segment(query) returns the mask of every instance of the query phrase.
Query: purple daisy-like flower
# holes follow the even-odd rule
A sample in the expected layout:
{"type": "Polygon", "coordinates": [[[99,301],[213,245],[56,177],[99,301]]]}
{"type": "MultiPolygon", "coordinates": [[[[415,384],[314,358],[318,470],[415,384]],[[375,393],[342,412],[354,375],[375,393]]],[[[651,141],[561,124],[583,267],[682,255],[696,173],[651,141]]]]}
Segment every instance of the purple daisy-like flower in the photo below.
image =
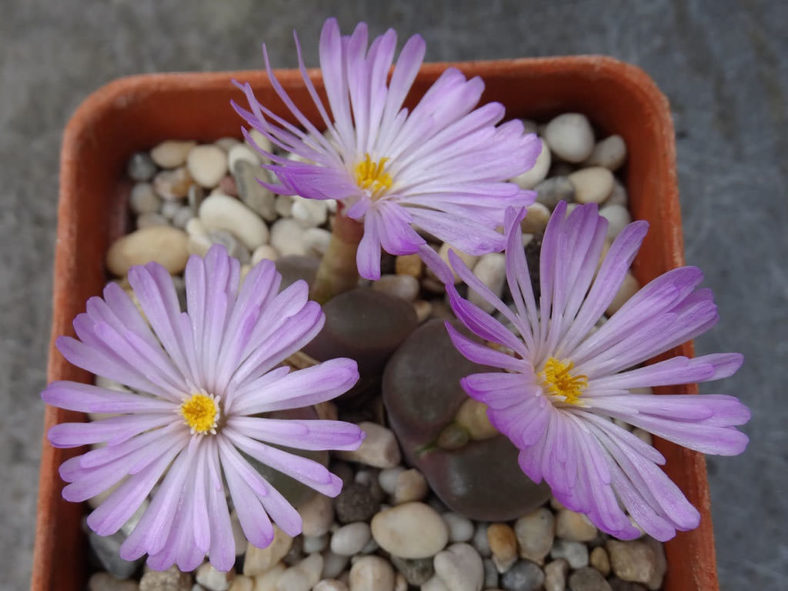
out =
{"type": "Polygon", "coordinates": [[[59,473],[68,484],[63,490],[63,498],[78,503],[110,490],[108,497],[88,516],[88,525],[101,536],[114,533],[135,514],[158,483],[149,505],[119,551],[129,561],[149,553],[149,566],[163,570],[175,563],[184,571],[194,570],[207,554],[214,567],[225,572],[234,565],[235,551],[224,481],[246,538],[257,547],[266,547],[273,538],[272,520],[291,536],[301,532],[301,517],[288,501],[250,465],[247,455],[331,497],[339,494],[343,482],[318,462],[284,451],[277,445],[305,450],[356,449],[365,435],[358,426],[345,422],[321,420],[283,420],[261,416],[266,413],[312,405],[346,392],[359,378],[355,360],[336,359],[294,372],[279,363],[310,341],[321,329],[325,318],[319,304],[308,300],[306,283],[298,281],[278,294],[281,278],[271,261],[263,261],[250,270],[239,289],[240,264],[221,247],[213,246],[204,259],[192,255],[185,270],[187,311],[182,313],[170,274],[156,262],[130,269],[128,277],[145,317],[115,282],[87,302],[87,310],[73,321],[78,338],[60,337],[56,345],[69,362],[135,390],[124,392],[68,381],[51,383],[41,394],[46,403],[70,410],[116,415],[91,422],[58,424],[47,433],[55,447],[103,445],[64,462],[59,473]]]}
{"type": "Polygon", "coordinates": [[[537,306],[521,242],[520,222],[524,213],[507,212],[506,274],[515,309],[510,309],[475,277],[456,255],[451,254],[451,265],[462,279],[509,322],[511,329],[460,296],[450,280],[446,283],[453,311],[472,332],[495,345],[495,349],[473,342],[446,324],[457,350],[472,361],[498,368],[504,372],[471,374],[461,381],[465,391],[488,406],[489,421],[518,447],[520,468],[534,481],[546,480],[559,501],[572,510],[587,514],[597,527],[624,540],[641,535],[633,521],[651,536],[663,541],[698,525],[699,514],[659,466],[666,461],[658,451],[610,419],[620,420],[683,446],[706,453],[726,455],[741,454],[749,439],[734,427],[747,422],[751,413],[736,398],[725,395],[653,395],[632,393],[632,389],[711,381],[732,375],[741,366],[742,356],[734,353],[705,355],[694,359],[679,356],[641,367],[645,361],[705,332],[719,319],[710,289],[698,289],[703,273],[691,266],[668,271],[642,288],[601,326],[597,324],[615,296],[645,236],[648,224],[641,220],[628,225],[614,241],[599,268],[607,224],[593,205],[579,206],[567,217],[564,202],[557,206],[545,231],[540,258],[540,298],[537,306]]]}
{"type": "Polygon", "coordinates": [[[522,123],[515,120],[498,125],[505,113],[501,103],[490,103],[475,109],[485,86],[479,77],[468,80],[458,69],[448,68],[410,112],[402,106],[423,61],[425,42],[418,34],[406,41],[387,84],[396,46],[396,33],[391,29],[368,45],[367,25],[360,23],[351,36],[341,36],[336,19],[328,19],[323,26],[318,50],[330,115],[307,74],[296,37],[299,65],[308,91],[327,130],[325,137],[299,109],[276,80],[263,45],[266,69],[274,89],[302,128],[290,124],[257,101],[249,84],[239,85],[248,99],[250,111],[232,104],[246,122],[280,148],[300,157],[298,162],[260,150],[273,164],[263,166],[274,173],[279,183],[265,184],[275,192],[317,199],[338,199],[348,217],[363,222],[364,233],[357,252],[358,269],[363,278],[379,279],[381,249],[395,255],[415,254],[426,242],[413,228],[414,224],[471,255],[503,250],[504,238],[495,229],[503,224],[502,213],[507,206],[525,207],[534,201],[535,194],[506,181],[531,168],[542,147],[535,134],[525,134],[522,123]]]}

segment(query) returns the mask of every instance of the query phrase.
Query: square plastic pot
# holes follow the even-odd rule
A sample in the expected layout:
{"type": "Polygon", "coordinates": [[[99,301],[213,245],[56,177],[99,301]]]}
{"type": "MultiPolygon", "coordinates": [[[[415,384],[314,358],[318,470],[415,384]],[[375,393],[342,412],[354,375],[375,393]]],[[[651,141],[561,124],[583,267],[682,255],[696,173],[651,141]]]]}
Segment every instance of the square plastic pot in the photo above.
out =
{"type": "MultiPolygon", "coordinates": [[[[126,203],[130,187],[123,179],[125,163],[133,152],[150,148],[162,140],[176,138],[210,141],[226,136],[240,136],[241,120],[228,105],[231,98],[242,100],[241,93],[231,85],[231,79],[250,80],[259,99],[283,116],[287,114],[264,73],[256,72],[143,75],[117,80],[96,91],[78,108],[65,130],[61,157],[59,215],[55,265],[52,336],[48,369],[48,380],[90,381],[91,376],[67,363],[53,346],[55,336],[73,334],[72,319],[84,309],[86,298],[99,293],[106,280],[104,258],[108,246],[127,229],[126,203]]],[[[408,99],[418,99],[447,66],[456,66],[469,76],[481,76],[486,85],[483,101],[498,100],[506,106],[508,117],[543,119],[570,110],[586,114],[602,134],[620,134],[627,142],[629,157],[624,171],[633,217],[649,221],[650,230],[633,267],[641,284],[684,262],[675,162],[674,134],[667,101],[644,71],[607,57],[585,56],[424,65],[408,99]]],[[[82,589],[86,574],[86,544],[80,525],[84,507],[62,500],[58,465],[80,451],[53,449],[44,438],[41,468],[32,589],[66,591],[82,589]]],[[[655,444],[668,460],[665,470],[702,514],[699,528],[679,534],[666,545],[668,569],[664,588],[669,591],[709,591],[718,589],[708,486],[703,456],[660,440],[655,444]]],[[[292,98],[313,122],[319,119],[297,70],[278,72],[279,79],[292,98]]],[[[66,421],[84,420],[80,414],[47,406],[44,428],[66,421]]],[[[690,342],[673,353],[692,356],[690,342]]],[[[318,70],[310,73],[318,88],[322,87],[318,70]]],[[[698,392],[693,384],[680,389],[684,393],[698,392]]]]}

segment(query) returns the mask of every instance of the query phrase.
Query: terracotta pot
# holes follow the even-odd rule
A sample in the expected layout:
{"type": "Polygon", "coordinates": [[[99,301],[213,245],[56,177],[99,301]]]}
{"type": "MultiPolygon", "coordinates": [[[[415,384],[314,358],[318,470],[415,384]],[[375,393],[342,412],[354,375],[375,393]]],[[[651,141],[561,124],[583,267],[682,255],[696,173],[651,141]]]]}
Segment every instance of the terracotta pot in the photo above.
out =
{"type": "MultiPolygon", "coordinates": [[[[262,72],[146,75],[121,79],[99,89],[80,106],[65,130],[61,160],[61,179],[54,291],[53,337],[72,333],[71,320],[84,309],[86,298],[99,293],[105,282],[104,255],[111,241],[125,231],[128,185],[121,181],[126,160],[134,151],[146,149],[168,137],[209,141],[224,136],[239,136],[241,120],[229,107],[230,98],[243,98],[231,84],[232,78],[251,81],[259,99],[285,117],[287,113],[262,72]]],[[[609,58],[592,56],[454,63],[469,76],[481,76],[487,85],[483,101],[497,100],[505,104],[508,117],[546,118],[565,111],[585,112],[603,134],[622,134],[630,150],[625,172],[633,217],[650,221],[651,228],[633,268],[641,283],[684,263],[675,163],[674,134],[667,101],[644,71],[609,58]]],[[[85,545],[80,526],[83,507],[62,500],[58,465],[79,451],[53,449],[45,439],[43,444],[32,589],[65,591],[82,588],[86,572],[85,545]]],[[[666,471],[702,514],[698,529],[680,534],[666,545],[668,568],[665,589],[672,591],[709,591],[718,588],[705,459],[699,454],[659,440],[656,445],[668,460],[666,471]]],[[[280,82],[313,121],[318,118],[297,71],[279,71],[280,82]]],[[[91,376],[67,363],[51,345],[48,369],[48,380],[88,380],[91,376]]],[[[412,98],[420,96],[448,64],[425,64],[415,84],[412,98]]],[[[79,414],[47,406],[44,427],[81,418],[79,414]]],[[[679,347],[674,354],[692,355],[691,343],[679,347]]],[[[696,392],[695,385],[683,387],[682,392],[696,392]]],[[[319,71],[310,72],[319,88],[319,71]]]]}

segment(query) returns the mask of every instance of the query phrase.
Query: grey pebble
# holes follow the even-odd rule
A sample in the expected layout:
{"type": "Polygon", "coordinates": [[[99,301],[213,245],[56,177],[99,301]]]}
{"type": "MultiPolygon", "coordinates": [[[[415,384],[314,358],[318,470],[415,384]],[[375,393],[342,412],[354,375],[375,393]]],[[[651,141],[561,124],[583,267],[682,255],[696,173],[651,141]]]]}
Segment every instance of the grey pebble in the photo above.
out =
{"type": "Polygon", "coordinates": [[[133,213],[138,214],[157,212],[161,206],[162,200],[156,193],[152,185],[146,182],[138,182],[132,187],[129,198],[129,206],[133,213]]]}
{"type": "Polygon", "coordinates": [[[570,591],[613,591],[610,585],[605,579],[600,572],[593,568],[589,567],[583,567],[572,573],[569,578],[569,587],[570,591]]]}
{"type": "Polygon", "coordinates": [[[139,229],[154,226],[169,226],[169,220],[161,214],[154,212],[139,214],[136,219],[136,227],[139,229]]]}
{"type": "Polygon", "coordinates": [[[497,568],[491,559],[483,559],[484,577],[484,588],[497,588],[499,581],[499,574],[497,568]]]}
{"type": "Polygon", "coordinates": [[[537,202],[541,203],[552,210],[557,205],[559,201],[565,201],[570,202],[574,201],[575,195],[575,191],[574,186],[566,176],[551,176],[537,185],[535,189],[537,192],[537,202]]]}
{"type": "Polygon", "coordinates": [[[542,587],[544,580],[544,574],[541,568],[534,563],[526,560],[523,560],[518,562],[505,573],[501,578],[501,584],[503,588],[508,591],[534,591],[542,587]]]}
{"type": "Polygon", "coordinates": [[[249,263],[251,256],[249,252],[240,242],[235,236],[228,231],[219,229],[220,230],[212,230],[208,232],[208,237],[212,243],[224,245],[227,250],[229,255],[238,259],[242,264],[249,263]]]}
{"type": "Polygon", "coordinates": [[[563,558],[567,560],[571,568],[576,569],[588,566],[589,560],[589,555],[588,548],[585,544],[578,542],[572,542],[559,539],[556,539],[550,552],[550,556],[554,559],[563,558]]]}
{"type": "Polygon", "coordinates": [[[137,152],[131,156],[127,164],[127,173],[130,178],[136,181],[148,181],[154,176],[157,171],[156,165],[148,153],[144,152],[137,152]]]}
{"type": "Polygon", "coordinates": [[[101,536],[91,531],[89,534],[89,544],[104,569],[119,579],[126,579],[132,576],[143,562],[143,558],[133,561],[126,561],[119,556],[120,545],[126,540],[126,534],[119,532],[109,536],[101,536]]]}
{"type": "Polygon", "coordinates": [[[185,230],[188,223],[191,219],[195,218],[195,210],[188,206],[181,206],[174,214],[172,217],[172,222],[175,227],[185,230]]]}
{"type": "Polygon", "coordinates": [[[346,524],[359,521],[369,521],[378,511],[380,507],[380,501],[376,499],[369,487],[355,482],[345,485],[342,491],[334,500],[334,505],[337,521],[342,524],[346,524]]]}
{"type": "Polygon", "coordinates": [[[434,574],[433,557],[426,558],[408,559],[395,556],[392,555],[390,559],[395,568],[405,577],[409,584],[420,586],[427,582],[434,574]]]}

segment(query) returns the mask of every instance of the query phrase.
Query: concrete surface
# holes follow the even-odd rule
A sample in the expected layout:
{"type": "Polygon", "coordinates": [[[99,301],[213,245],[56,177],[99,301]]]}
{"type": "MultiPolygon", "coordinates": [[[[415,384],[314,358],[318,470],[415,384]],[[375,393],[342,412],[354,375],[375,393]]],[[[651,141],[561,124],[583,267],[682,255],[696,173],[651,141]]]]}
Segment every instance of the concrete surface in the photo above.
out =
{"type": "Polygon", "coordinates": [[[679,173],[688,261],[703,268],[717,296],[722,320],[716,329],[696,342],[699,352],[741,350],[748,360],[740,373],[717,388],[738,395],[753,409],[753,419],[745,429],[753,440],[743,457],[709,459],[720,576],[723,589],[786,589],[788,547],[785,536],[787,463],[785,386],[787,382],[786,299],[788,295],[786,177],[788,146],[785,96],[788,89],[788,11],[783,0],[655,1],[524,1],[292,2],[115,0],[104,2],[72,0],[0,0],[0,253],[0,464],[4,468],[0,483],[0,588],[25,589],[29,579],[43,405],[37,396],[45,381],[45,353],[49,335],[51,255],[54,246],[59,144],[63,126],[79,102],[94,89],[121,75],[157,71],[259,68],[259,43],[265,39],[277,67],[294,66],[291,31],[297,28],[312,64],[316,63],[316,37],[325,16],[338,15],[345,30],[363,18],[376,35],[392,25],[403,38],[419,31],[427,40],[430,61],[591,53],[609,54],[644,68],[670,98],[676,116],[679,173]]]}

